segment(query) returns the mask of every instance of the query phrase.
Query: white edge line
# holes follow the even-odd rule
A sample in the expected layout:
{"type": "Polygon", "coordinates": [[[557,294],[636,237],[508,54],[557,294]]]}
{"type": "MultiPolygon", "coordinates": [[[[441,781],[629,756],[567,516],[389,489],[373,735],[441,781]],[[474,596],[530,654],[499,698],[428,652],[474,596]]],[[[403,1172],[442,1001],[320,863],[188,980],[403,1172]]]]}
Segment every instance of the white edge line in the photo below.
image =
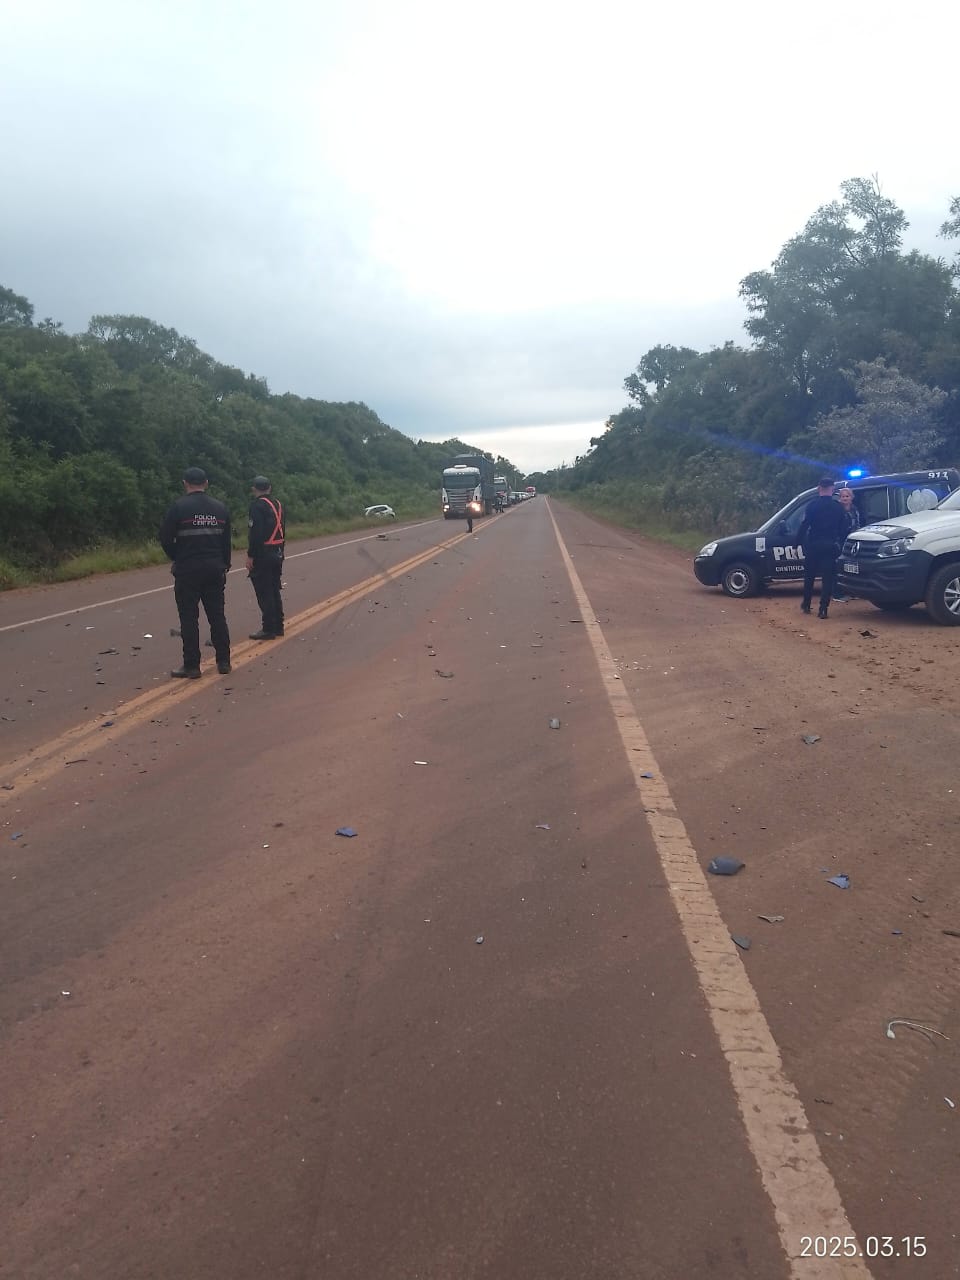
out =
{"type": "Polygon", "coordinates": [[[557,540],[581,612],[661,864],[720,1047],[726,1060],[749,1145],[774,1212],[778,1232],[793,1280],[868,1280],[870,1273],[861,1258],[820,1258],[801,1255],[803,1237],[835,1237],[857,1241],[836,1186],[812,1132],[799,1095],[784,1070],[779,1050],[744,966],[731,939],[628,692],[617,676],[616,666],[548,503],[547,507],[557,540]]]}

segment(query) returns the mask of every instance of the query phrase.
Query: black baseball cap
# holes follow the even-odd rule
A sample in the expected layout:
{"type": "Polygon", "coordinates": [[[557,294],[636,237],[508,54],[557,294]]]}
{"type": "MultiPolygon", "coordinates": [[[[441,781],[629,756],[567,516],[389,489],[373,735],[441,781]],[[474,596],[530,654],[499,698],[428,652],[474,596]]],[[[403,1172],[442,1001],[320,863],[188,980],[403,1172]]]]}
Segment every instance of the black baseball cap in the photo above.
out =
{"type": "Polygon", "coordinates": [[[259,475],[254,477],[251,483],[251,487],[260,491],[264,491],[271,488],[271,482],[265,476],[259,475]]]}
{"type": "Polygon", "coordinates": [[[831,488],[835,487],[835,479],[831,476],[824,476],[819,480],[818,484],[820,488],[831,488]]]}
{"type": "Polygon", "coordinates": [[[193,485],[202,485],[208,483],[208,478],[206,473],[202,468],[193,466],[186,469],[183,474],[183,481],[188,484],[193,485]]]}

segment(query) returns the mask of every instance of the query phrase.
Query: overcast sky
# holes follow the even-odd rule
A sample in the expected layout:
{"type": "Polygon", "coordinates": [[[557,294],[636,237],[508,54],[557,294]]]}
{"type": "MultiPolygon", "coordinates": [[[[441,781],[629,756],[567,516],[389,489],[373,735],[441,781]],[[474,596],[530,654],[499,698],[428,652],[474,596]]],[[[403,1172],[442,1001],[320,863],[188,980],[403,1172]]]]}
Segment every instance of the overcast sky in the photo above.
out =
{"type": "Polygon", "coordinates": [[[663,341],[703,348],[744,336],[737,284],[747,272],[766,266],[820,204],[838,197],[842,179],[876,173],[911,221],[907,244],[948,257],[954,248],[935,237],[960,186],[956,161],[956,19],[949,5],[809,0],[793,7],[740,0],[665,6],[658,13],[634,0],[488,0],[474,6],[451,0],[170,0],[0,1],[0,280],[75,332],[98,312],[144,314],[193,338],[214,357],[267,377],[273,391],[368,403],[384,421],[416,438],[460,438],[505,454],[527,471],[573,460],[626,400],[621,384],[647,349],[663,341]]]}

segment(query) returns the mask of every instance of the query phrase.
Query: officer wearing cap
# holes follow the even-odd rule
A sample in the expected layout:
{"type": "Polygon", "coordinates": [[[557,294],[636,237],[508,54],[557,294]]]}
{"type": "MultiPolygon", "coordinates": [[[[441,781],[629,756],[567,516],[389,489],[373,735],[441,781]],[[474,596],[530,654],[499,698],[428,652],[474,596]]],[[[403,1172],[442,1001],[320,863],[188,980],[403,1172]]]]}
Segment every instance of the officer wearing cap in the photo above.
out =
{"type": "Polygon", "coordinates": [[[818,614],[819,618],[826,619],[836,576],[836,562],[841,550],[847,527],[847,518],[843,509],[833,496],[835,483],[831,476],[821,478],[818,487],[818,496],[809,503],[796,539],[804,550],[804,587],[801,611],[810,614],[815,578],[821,577],[821,593],[818,614]]]}
{"type": "Polygon", "coordinates": [[[284,615],[281,594],[281,586],[285,539],[284,514],[281,503],[272,496],[272,485],[264,475],[253,478],[251,490],[252,496],[248,519],[248,551],[246,564],[261,613],[261,628],[249,637],[255,640],[268,640],[284,635],[284,615]]]}
{"type": "Polygon", "coordinates": [[[175,678],[199,679],[200,675],[199,607],[202,603],[209,625],[219,673],[228,674],[231,670],[230,639],[225,614],[224,594],[226,577],[231,565],[231,530],[229,514],[225,505],[207,494],[208,477],[200,467],[189,467],[183,474],[184,494],[173,503],[165,515],[159,533],[159,542],[170,560],[180,624],[183,652],[183,665],[170,673],[175,678]]]}

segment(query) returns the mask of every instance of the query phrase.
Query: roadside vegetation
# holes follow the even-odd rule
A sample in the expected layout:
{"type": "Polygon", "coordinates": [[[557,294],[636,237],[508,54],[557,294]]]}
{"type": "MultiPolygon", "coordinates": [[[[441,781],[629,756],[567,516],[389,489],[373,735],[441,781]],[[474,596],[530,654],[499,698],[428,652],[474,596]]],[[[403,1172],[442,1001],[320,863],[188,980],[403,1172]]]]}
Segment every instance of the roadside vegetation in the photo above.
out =
{"type": "MultiPolygon", "coordinates": [[[[826,470],[841,475],[854,466],[873,473],[960,464],[960,253],[952,263],[902,248],[907,217],[872,178],[843,182],[840,200],[817,209],[801,232],[785,245],[770,269],[752,272],[741,283],[750,347],[728,342],[705,353],[664,343],[649,350],[624,382],[628,404],[609,418],[605,431],[573,465],[527,477],[540,490],[563,494],[578,505],[674,542],[688,534],[687,545],[752,527],[826,470]]],[[[960,196],[940,229],[945,240],[960,238],[960,196]]]]}
{"type": "Polygon", "coordinates": [[[0,588],[60,580],[163,561],[154,539],[165,508],[181,492],[180,477],[186,465],[201,465],[211,478],[211,493],[228,503],[242,539],[252,476],[266,473],[285,506],[291,539],[368,526],[361,512],[374,503],[389,503],[401,521],[439,512],[440,473],[456,453],[476,451],[456,438],[442,443],[414,440],[384,423],[367,405],[272,394],[263,379],[219,362],[177,331],[135,315],[93,316],[84,334],[69,334],[52,318],[36,323],[31,302],[11,289],[0,286],[0,588]]]}

